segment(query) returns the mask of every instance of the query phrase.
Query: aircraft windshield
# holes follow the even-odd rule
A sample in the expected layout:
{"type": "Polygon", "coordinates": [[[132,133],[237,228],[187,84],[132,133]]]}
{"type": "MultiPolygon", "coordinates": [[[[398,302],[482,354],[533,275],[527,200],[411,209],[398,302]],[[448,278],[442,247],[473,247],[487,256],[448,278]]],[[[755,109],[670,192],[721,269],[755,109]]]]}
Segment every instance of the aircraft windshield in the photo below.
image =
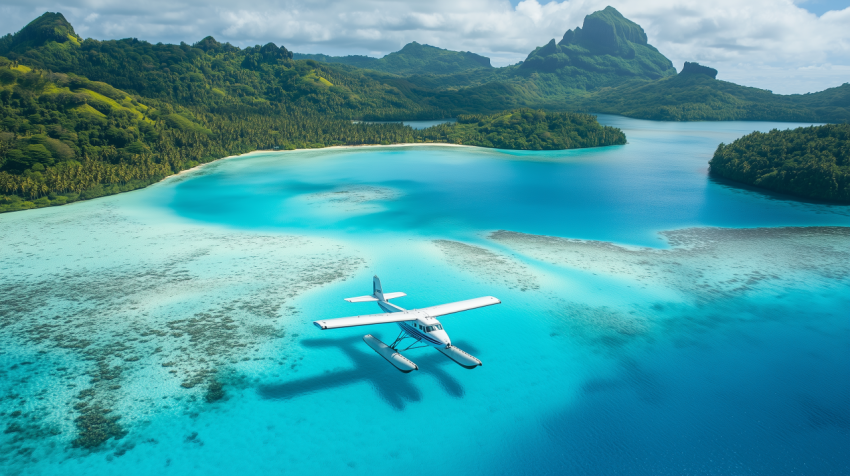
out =
{"type": "Polygon", "coordinates": [[[436,330],[441,330],[443,329],[441,325],[439,324],[432,326],[427,326],[425,329],[426,332],[432,332],[436,330]]]}

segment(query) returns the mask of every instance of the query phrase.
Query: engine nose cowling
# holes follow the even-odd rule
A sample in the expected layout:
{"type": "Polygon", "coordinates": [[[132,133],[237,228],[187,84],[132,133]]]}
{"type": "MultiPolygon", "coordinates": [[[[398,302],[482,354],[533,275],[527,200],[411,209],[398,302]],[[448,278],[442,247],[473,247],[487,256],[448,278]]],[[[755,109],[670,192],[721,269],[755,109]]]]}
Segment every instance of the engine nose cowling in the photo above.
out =
{"type": "Polygon", "coordinates": [[[441,346],[445,347],[446,346],[450,346],[451,344],[450,338],[444,330],[438,330],[431,333],[433,337],[441,342],[441,346]]]}

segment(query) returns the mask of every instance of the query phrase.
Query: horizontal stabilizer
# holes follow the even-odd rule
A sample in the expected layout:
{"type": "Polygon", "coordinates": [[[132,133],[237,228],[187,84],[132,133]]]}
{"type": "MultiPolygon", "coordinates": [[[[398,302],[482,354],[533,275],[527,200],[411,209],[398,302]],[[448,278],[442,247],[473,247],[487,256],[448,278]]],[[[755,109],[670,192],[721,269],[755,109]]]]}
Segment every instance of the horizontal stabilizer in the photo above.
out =
{"type": "Polygon", "coordinates": [[[468,300],[444,304],[420,309],[418,310],[424,312],[431,317],[437,317],[453,313],[484,307],[502,303],[499,299],[491,296],[487,296],[468,300]]]}
{"type": "MultiPolygon", "coordinates": [[[[345,298],[344,300],[352,303],[367,302],[375,302],[380,300],[379,298],[373,295],[362,296],[349,298],[345,298]]],[[[395,292],[393,293],[383,293],[383,299],[388,302],[391,299],[406,296],[406,294],[402,292],[395,292]]]]}
{"type": "Polygon", "coordinates": [[[365,296],[353,297],[349,298],[345,298],[344,300],[351,303],[368,302],[374,302],[379,300],[375,296],[367,295],[365,296]]]}
{"type": "Polygon", "coordinates": [[[418,370],[418,366],[414,363],[396,351],[371,335],[365,335],[363,338],[364,342],[399,370],[405,373],[408,373],[414,370],[418,370]]]}
{"type": "Polygon", "coordinates": [[[460,365],[468,369],[472,369],[483,364],[479,359],[478,359],[471,355],[454,346],[450,346],[446,348],[434,347],[439,351],[460,365]]]}
{"type": "Polygon", "coordinates": [[[421,315],[415,312],[406,311],[402,312],[375,314],[356,316],[314,321],[313,324],[322,329],[330,329],[361,326],[366,325],[400,322],[414,320],[421,315]]]}

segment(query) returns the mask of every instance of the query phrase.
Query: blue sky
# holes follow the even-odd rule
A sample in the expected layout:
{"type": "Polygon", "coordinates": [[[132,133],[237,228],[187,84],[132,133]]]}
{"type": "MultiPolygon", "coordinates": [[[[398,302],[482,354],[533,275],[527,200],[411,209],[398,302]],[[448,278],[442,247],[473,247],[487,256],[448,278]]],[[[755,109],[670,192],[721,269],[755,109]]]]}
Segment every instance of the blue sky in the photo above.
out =
{"type": "Polygon", "coordinates": [[[799,6],[819,16],[829,11],[840,11],[850,6],[850,1],[846,0],[809,0],[805,2],[799,3],[799,6]]]}
{"type": "MultiPolygon", "coordinates": [[[[809,1],[799,2],[798,5],[812,13],[819,16],[828,11],[840,11],[850,6],[850,1],[846,0],[807,0],[809,1]]],[[[510,0],[510,4],[515,8],[520,2],[520,0],[510,0]]]]}

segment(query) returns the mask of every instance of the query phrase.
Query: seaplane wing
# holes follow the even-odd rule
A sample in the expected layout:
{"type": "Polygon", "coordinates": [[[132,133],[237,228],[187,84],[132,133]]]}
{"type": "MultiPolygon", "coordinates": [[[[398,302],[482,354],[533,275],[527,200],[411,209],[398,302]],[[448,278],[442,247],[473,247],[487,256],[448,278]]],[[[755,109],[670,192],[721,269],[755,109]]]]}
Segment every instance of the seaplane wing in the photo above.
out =
{"type": "Polygon", "coordinates": [[[450,303],[418,309],[418,311],[424,312],[431,317],[437,317],[445,315],[493,305],[502,303],[499,299],[491,296],[477,298],[463,301],[450,303]]]}
{"type": "Polygon", "coordinates": [[[414,320],[421,315],[411,311],[404,312],[386,313],[356,316],[314,321],[314,324],[321,329],[332,329],[376,324],[391,323],[414,320]]]}

